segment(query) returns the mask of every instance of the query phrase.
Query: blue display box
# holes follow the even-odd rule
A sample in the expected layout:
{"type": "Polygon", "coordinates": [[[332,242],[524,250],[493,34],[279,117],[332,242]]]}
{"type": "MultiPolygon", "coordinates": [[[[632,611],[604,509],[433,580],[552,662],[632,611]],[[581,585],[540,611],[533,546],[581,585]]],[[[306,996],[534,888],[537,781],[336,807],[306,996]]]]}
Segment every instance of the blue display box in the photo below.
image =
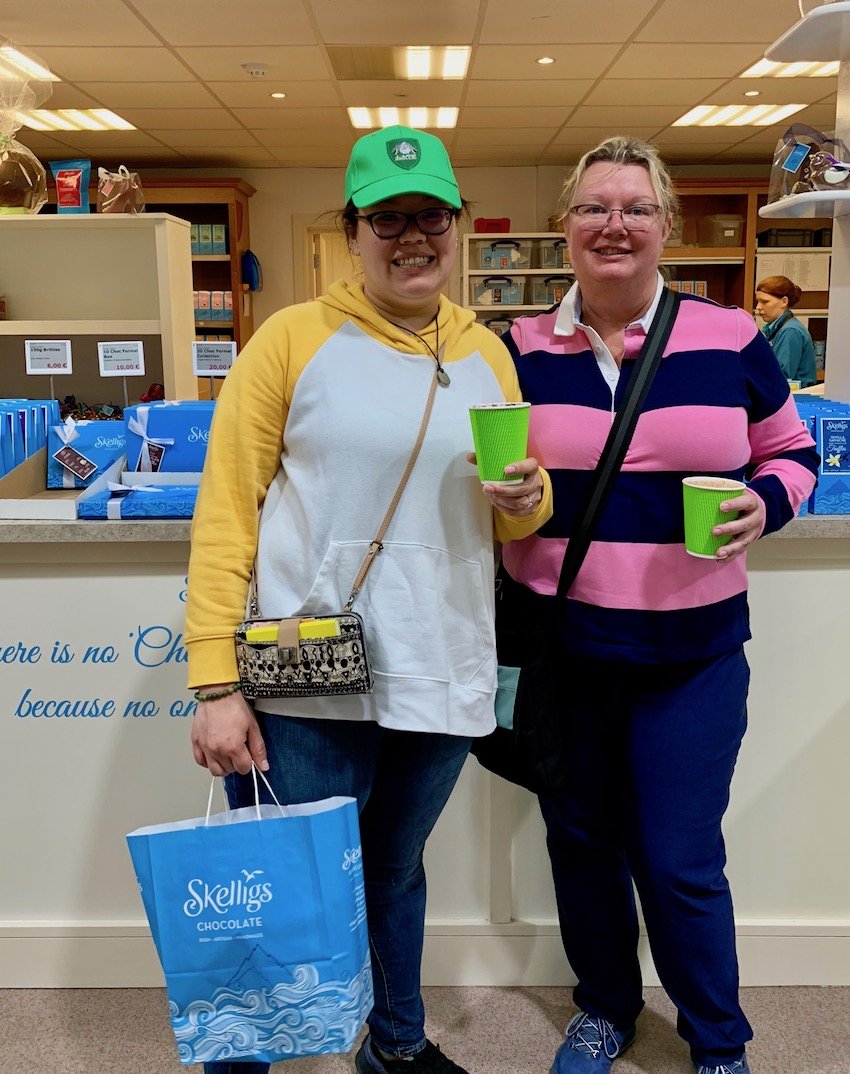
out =
{"type": "Polygon", "coordinates": [[[125,408],[124,415],[128,469],[141,472],[199,472],[203,469],[214,407],[214,401],[189,400],[185,401],[144,404],[125,408]]]}
{"type": "Polygon", "coordinates": [[[83,519],[107,519],[111,520],[128,519],[190,519],[194,512],[198,489],[198,485],[165,485],[153,487],[139,485],[132,488],[102,491],[81,501],[78,506],[78,518],[83,519]]]}
{"type": "Polygon", "coordinates": [[[75,422],[71,420],[62,425],[54,425],[49,430],[47,446],[47,488],[87,488],[118,459],[125,454],[125,434],[122,422],[115,420],[83,420],[75,422]],[[79,463],[77,455],[90,462],[88,466],[79,463]]]}

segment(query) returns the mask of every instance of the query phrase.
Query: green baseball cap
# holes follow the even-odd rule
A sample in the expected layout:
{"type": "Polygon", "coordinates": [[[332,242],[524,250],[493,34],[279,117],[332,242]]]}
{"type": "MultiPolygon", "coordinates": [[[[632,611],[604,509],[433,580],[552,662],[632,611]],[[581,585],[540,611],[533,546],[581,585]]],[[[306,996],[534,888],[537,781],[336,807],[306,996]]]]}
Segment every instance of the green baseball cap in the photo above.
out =
{"type": "Polygon", "coordinates": [[[384,200],[401,195],[418,193],[438,198],[454,208],[462,208],[462,202],[456,180],[445,147],[440,139],[428,133],[402,126],[390,126],[361,137],[353,147],[346,172],[345,187],[346,202],[351,201],[358,208],[364,208],[384,200]]]}

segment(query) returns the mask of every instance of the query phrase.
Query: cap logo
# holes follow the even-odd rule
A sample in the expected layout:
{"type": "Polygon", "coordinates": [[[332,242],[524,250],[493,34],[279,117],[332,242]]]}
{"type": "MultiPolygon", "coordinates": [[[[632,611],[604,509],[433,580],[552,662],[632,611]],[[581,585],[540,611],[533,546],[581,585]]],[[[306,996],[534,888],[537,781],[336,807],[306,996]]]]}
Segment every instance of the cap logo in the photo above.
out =
{"type": "Polygon", "coordinates": [[[403,138],[387,142],[386,147],[388,155],[393,164],[405,170],[410,170],[420,162],[421,154],[419,143],[417,139],[403,138]]]}

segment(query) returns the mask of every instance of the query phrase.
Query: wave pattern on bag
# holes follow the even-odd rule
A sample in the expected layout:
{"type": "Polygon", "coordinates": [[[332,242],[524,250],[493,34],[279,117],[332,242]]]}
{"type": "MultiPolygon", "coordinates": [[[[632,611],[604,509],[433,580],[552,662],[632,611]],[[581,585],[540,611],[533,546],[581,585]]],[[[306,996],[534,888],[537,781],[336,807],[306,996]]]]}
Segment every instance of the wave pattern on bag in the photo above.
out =
{"type": "MultiPolygon", "coordinates": [[[[291,968],[294,981],[279,984],[271,990],[263,988],[238,992],[223,987],[211,1001],[194,1001],[182,1013],[173,1001],[169,1001],[169,1014],[177,1043],[181,1064],[205,1063],[273,1052],[279,1058],[342,1052],[350,1049],[373,1005],[371,966],[368,956],[359,974],[351,981],[322,981],[317,966],[304,965],[291,968]]],[[[250,968],[250,960],[236,976],[242,981],[250,968]]],[[[268,956],[266,952],[262,965],[268,966],[268,956]]]]}

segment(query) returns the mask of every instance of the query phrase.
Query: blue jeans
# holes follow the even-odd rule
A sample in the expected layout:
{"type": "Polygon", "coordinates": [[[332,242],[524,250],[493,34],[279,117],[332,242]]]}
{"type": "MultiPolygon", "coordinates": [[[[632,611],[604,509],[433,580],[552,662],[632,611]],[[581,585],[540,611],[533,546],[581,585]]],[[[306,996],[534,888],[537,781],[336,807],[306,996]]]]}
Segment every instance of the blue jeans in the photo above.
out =
{"type": "Polygon", "coordinates": [[[689,1044],[694,1062],[714,1067],[739,1057],[753,1033],[738,1001],[738,976],[732,903],[725,871],[725,849],[721,828],[738,751],[745,729],[749,670],[741,648],[716,659],[678,665],[646,666],[566,657],[562,668],[569,734],[569,778],[565,791],[540,797],[553,873],[561,931],[567,957],[578,981],[573,998],[580,1009],[626,1028],[633,1024],[643,1005],[638,952],[638,923],[632,880],[638,892],[649,942],[660,981],[678,1010],[678,1032],[689,1044]]]}
{"type": "MultiPolygon", "coordinates": [[[[450,795],[469,750],[470,738],[389,730],[369,722],[317,720],[257,713],[271,768],[266,775],[280,802],[294,804],[342,794],[358,799],[375,1002],[367,1023],[374,1043],[387,1054],[409,1057],[425,1044],[424,1011],[420,989],[420,973],[424,931],[426,884],[422,858],[424,845],[450,795]]],[[[225,783],[232,808],[253,804],[253,779],[232,774],[225,783]]],[[[267,1063],[229,1061],[204,1064],[205,1074],[267,1074],[267,1063]]]]}

